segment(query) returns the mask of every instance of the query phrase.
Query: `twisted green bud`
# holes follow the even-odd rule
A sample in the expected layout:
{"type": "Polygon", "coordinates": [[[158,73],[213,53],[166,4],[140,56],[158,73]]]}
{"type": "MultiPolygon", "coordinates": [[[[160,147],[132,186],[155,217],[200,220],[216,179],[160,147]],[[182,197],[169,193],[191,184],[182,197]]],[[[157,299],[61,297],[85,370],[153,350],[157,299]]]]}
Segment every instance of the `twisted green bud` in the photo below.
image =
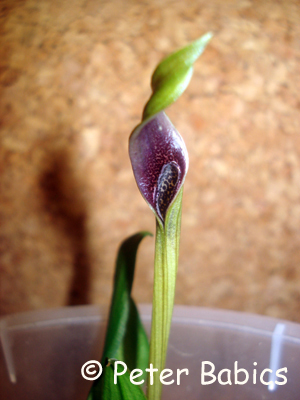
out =
{"type": "Polygon", "coordinates": [[[157,67],[154,72],[152,78],[151,85],[153,92],[144,109],[142,121],[164,110],[178,99],[187,87],[191,79],[193,72],[193,64],[203,52],[206,46],[212,37],[212,33],[209,32],[189,45],[165,58],[157,67]]]}

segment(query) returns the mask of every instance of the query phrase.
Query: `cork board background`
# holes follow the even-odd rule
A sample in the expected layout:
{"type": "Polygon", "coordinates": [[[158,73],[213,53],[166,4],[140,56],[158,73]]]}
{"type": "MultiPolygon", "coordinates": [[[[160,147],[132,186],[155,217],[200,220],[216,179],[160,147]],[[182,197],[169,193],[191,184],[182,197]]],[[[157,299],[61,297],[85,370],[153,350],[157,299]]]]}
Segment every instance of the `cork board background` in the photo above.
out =
{"type": "MultiPolygon", "coordinates": [[[[0,31],[0,222],[1,314],[68,305],[109,302],[117,248],[125,237],[140,230],[155,231],[154,217],[137,190],[127,152],[128,138],[133,127],[139,123],[143,107],[150,94],[150,77],[154,68],[163,57],[209,31],[213,31],[214,37],[204,54],[197,62],[191,84],[182,97],[166,112],[184,138],[190,155],[190,167],[185,184],[181,244],[176,303],[238,310],[274,316],[300,322],[300,6],[299,1],[286,0],[270,1],[197,0],[192,2],[167,0],[163,1],[41,0],[2,0],[0,31]]],[[[154,240],[148,237],[142,244],[138,256],[134,295],[137,302],[150,302],[152,292],[154,240]]]]}

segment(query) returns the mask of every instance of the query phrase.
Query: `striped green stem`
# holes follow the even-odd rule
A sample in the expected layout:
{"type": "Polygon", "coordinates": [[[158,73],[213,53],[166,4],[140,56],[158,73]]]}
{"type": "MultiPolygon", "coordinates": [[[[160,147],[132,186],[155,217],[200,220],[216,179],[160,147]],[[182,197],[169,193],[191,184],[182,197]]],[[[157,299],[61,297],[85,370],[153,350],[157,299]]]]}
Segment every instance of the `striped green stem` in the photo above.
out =
{"type": "Polygon", "coordinates": [[[175,200],[169,209],[166,218],[164,225],[157,219],[156,226],[155,260],[154,275],[154,281],[153,304],[150,349],[149,363],[159,370],[154,375],[154,380],[153,385],[150,385],[148,380],[147,395],[148,400],[159,400],[161,396],[162,385],[160,381],[160,372],[165,368],[165,364],[171,323],[174,301],[178,260],[181,217],[181,209],[183,188],[181,188],[175,200]]]}

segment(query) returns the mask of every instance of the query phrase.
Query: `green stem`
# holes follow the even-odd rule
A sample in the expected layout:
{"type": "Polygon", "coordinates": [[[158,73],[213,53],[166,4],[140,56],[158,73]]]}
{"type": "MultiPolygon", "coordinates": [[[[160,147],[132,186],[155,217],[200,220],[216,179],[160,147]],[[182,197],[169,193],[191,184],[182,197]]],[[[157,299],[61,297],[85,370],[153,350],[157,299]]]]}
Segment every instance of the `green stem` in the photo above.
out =
{"type": "Polygon", "coordinates": [[[153,374],[154,380],[152,386],[148,380],[147,396],[148,400],[159,400],[161,396],[162,386],[160,379],[160,372],[164,369],[165,365],[171,322],[174,302],[176,280],[178,261],[180,233],[182,195],[183,189],[182,187],[168,211],[164,225],[157,218],[156,229],[155,260],[154,273],[154,284],[153,303],[152,320],[149,363],[159,370],[153,374]]]}
{"type": "MultiPolygon", "coordinates": [[[[145,185],[144,176],[148,166],[140,154],[148,155],[149,151],[147,142],[145,142],[145,148],[141,147],[136,148],[134,144],[142,130],[143,125],[139,125],[130,136],[130,156],[138,186],[145,199],[156,216],[156,230],[154,284],[152,322],[150,348],[150,358],[149,363],[159,371],[153,374],[154,384],[150,385],[149,380],[147,391],[148,400],[160,400],[162,388],[160,380],[160,374],[165,365],[173,309],[179,249],[181,214],[182,192],[183,186],[169,207],[164,223],[158,216],[159,211],[154,203],[151,203],[148,190],[150,186],[145,185]]],[[[142,121],[154,116],[176,101],[186,88],[191,78],[193,70],[193,64],[204,50],[213,33],[208,33],[184,48],[172,54],[160,63],[154,72],[151,84],[153,92],[144,109],[142,121]]],[[[187,171],[188,157],[185,153],[185,164],[183,182],[187,171]]]]}

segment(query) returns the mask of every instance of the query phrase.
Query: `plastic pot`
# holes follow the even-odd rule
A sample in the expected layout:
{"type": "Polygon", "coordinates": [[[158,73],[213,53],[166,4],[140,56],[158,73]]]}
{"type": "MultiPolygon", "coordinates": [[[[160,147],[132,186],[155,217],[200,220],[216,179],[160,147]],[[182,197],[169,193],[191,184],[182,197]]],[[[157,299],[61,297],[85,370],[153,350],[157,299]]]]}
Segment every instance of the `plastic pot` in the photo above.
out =
{"type": "MultiPolygon", "coordinates": [[[[175,373],[165,381],[174,380],[174,384],[163,386],[163,399],[242,400],[300,400],[300,324],[261,316],[229,311],[225,311],[183,306],[175,306],[166,368],[170,368],[175,373]],[[245,369],[249,375],[248,382],[241,384],[246,378],[246,373],[240,370],[235,383],[235,361],[237,369],[245,369]],[[188,369],[189,374],[181,373],[180,384],[177,384],[177,369],[188,369]],[[265,371],[262,376],[264,382],[272,381],[273,383],[263,384],[260,378],[262,373],[267,367],[273,372],[265,371]],[[215,368],[213,375],[204,375],[211,371],[212,363],[215,368]],[[282,385],[273,384],[275,380],[281,383],[286,382],[282,385]],[[215,375],[215,383],[203,384],[214,379],[215,375]],[[286,367],[286,372],[277,371],[286,367]],[[253,373],[257,377],[254,384],[253,373]],[[275,376],[276,370],[280,376],[275,376]]],[[[0,320],[1,347],[0,354],[0,392],[4,400],[86,400],[91,382],[81,376],[81,366],[88,361],[100,359],[104,337],[107,315],[107,308],[92,306],[83,306],[31,312],[8,316],[0,320]]],[[[141,306],[142,319],[148,331],[150,330],[151,310],[150,306],[141,306]]]]}

